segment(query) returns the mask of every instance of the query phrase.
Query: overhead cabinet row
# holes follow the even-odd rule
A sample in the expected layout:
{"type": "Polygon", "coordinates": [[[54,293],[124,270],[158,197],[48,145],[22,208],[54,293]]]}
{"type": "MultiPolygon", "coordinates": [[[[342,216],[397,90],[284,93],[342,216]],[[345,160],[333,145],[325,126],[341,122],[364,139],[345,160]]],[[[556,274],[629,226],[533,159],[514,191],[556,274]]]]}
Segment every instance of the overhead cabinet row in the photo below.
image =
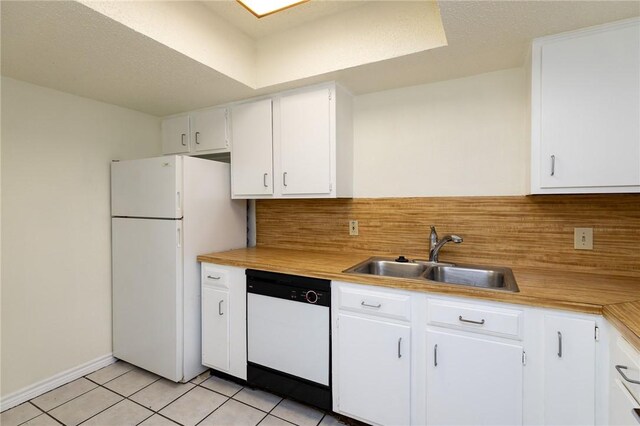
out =
{"type": "Polygon", "coordinates": [[[230,152],[228,108],[214,108],[167,118],[162,121],[162,150],[164,155],[185,154],[197,155],[230,152]]]}

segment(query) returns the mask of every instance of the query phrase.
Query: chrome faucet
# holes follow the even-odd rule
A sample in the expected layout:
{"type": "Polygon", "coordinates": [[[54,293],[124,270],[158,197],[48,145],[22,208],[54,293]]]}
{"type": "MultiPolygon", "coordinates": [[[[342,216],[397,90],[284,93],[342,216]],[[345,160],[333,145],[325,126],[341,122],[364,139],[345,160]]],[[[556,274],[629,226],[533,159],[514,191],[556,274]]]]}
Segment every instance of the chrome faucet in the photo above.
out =
{"type": "Polygon", "coordinates": [[[431,226],[431,230],[429,239],[430,245],[429,257],[429,261],[434,262],[439,262],[439,252],[446,243],[451,242],[458,244],[463,242],[463,238],[457,235],[447,235],[439,240],[436,231],[435,226],[431,226]]]}

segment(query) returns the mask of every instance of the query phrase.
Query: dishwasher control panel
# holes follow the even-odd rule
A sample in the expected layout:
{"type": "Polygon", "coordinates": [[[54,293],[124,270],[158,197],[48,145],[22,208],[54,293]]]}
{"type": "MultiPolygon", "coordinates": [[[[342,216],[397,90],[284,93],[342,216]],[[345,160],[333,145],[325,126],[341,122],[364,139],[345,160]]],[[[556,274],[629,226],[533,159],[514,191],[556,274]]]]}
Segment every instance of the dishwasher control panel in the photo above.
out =
{"type": "Polygon", "coordinates": [[[307,277],[302,277],[284,274],[272,273],[263,271],[247,270],[247,292],[257,294],[304,303],[322,306],[330,306],[331,293],[329,280],[325,280],[307,277]]]}

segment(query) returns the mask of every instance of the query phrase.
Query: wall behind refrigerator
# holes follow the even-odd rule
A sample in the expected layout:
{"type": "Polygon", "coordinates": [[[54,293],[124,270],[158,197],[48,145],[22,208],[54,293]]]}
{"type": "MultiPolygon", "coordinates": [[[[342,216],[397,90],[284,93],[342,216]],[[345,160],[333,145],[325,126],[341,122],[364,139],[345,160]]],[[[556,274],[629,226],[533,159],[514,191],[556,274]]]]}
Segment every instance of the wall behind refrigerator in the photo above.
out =
{"type": "Polygon", "coordinates": [[[1,157],[2,209],[1,394],[2,398],[54,375],[109,354],[112,349],[111,332],[110,193],[109,163],[113,159],[138,158],[160,155],[160,119],[149,115],[3,77],[1,83],[1,157]]]}

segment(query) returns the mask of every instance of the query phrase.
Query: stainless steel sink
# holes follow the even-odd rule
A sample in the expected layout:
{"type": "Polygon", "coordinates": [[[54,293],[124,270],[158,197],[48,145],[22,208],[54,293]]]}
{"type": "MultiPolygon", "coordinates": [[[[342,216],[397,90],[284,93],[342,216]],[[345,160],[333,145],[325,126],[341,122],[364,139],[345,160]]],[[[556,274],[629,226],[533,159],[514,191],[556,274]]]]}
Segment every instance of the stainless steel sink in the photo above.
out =
{"type": "Polygon", "coordinates": [[[390,258],[373,257],[344,271],[346,273],[353,273],[374,275],[407,278],[418,278],[426,271],[428,262],[420,262],[412,261],[400,262],[390,258]]]}
{"type": "Polygon", "coordinates": [[[394,258],[372,257],[342,272],[348,273],[372,275],[413,279],[420,281],[433,281],[443,283],[514,292],[519,291],[514,275],[510,268],[473,265],[458,265],[450,263],[431,262],[422,260],[398,261],[394,258]]]}
{"type": "Polygon", "coordinates": [[[496,267],[491,267],[471,265],[465,265],[445,266],[437,265],[429,268],[424,277],[429,280],[440,282],[478,287],[491,289],[504,290],[515,292],[519,291],[513,274],[510,268],[496,267]]]}

